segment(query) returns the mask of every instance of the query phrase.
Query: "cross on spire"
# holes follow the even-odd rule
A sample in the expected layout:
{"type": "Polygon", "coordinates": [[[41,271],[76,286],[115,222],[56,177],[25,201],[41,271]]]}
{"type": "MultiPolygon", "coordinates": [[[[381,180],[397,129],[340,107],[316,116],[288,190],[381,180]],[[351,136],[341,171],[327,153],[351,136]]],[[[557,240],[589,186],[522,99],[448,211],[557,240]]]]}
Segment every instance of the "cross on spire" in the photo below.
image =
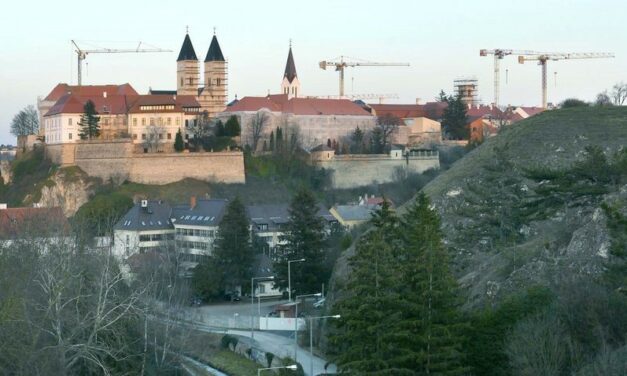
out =
{"type": "Polygon", "coordinates": [[[189,32],[189,27],[190,26],[186,25],[186,34],[190,33],[189,32]]]}
{"type": "Polygon", "coordinates": [[[213,30],[213,34],[216,35],[216,28],[214,25],[213,30]]]}
{"type": "Polygon", "coordinates": [[[289,42],[289,46],[291,49],[292,45],[292,40],[290,37],[289,42]]]}

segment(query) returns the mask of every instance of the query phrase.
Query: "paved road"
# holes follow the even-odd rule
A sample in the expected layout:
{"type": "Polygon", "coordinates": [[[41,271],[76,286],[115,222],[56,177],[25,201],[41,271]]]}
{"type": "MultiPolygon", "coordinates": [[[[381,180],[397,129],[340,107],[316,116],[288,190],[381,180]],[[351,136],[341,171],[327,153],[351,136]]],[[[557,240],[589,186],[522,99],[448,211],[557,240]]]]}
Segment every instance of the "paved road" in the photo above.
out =
{"type": "MultiPolygon", "coordinates": [[[[275,333],[276,332],[254,331],[254,339],[251,338],[250,323],[250,315],[251,311],[250,301],[198,307],[187,307],[179,309],[176,313],[179,317],[192,324],[194,329],[203,331],[227,333],[244,337],[253,347],[265,352],[271,352],[282,358],[288,356],[294,359],[294,346],[293,333],[290,331],[275,333]]],[[[324,374],[326,360],[316,356],[310,357],[309,349],[297,348],[296,360],[302,365],[306,375],[310,376],[311,359],[313,359],[313,375],[324,374]]],[[[274,306],[287,301],[262,301],[260,307],[262,316],[274,310],[274,306]]],[[[335,372],[337,368],[333,365],[329,365],[326,372],[335,372]]],[[[256,319],[258,312],[258,307],[255,302],[253,314],[256,319]]]]}

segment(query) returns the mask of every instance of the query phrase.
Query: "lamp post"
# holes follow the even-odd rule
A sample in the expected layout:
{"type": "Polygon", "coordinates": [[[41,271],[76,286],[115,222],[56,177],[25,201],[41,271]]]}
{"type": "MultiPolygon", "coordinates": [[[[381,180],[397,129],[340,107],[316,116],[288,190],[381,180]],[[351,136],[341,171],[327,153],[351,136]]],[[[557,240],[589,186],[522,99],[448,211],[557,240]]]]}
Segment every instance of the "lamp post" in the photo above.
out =
{"type": "Polygon", "coordinates": [[[262,368],[258,368],[257,371],[257,376],[260,376],[262,371],[268,370],[281,369],[297,370],[297,365],[293,364],[293,365],[277,367],[262,368]]]}
{"type": "Polygon", "coordinates": [[[254,281],[257,280],[267,279],[268,280],[273,280],[275,276],[270,276],[266,277],[255,277],[251,278],[251,312],[250,316],[251,330],[251,338],[254,339],[254,329],[253,325],[254,319],[254,294],[255,296],[254,289],[254,281]]]}
{"type": "Polygon", "coordinates": [[[310,339],[309,337],[310,343],[310,375],[313,375],[313,327],[312,323],[314,319],[336,318],[336,319],[341,317],[341,315],[333,315],[329,316],[308,317],[309,321],[310,333],[310,339]]]}
{"type": "Polygon", "coordinates": [[[295,299],[295,315],[294,336],[294,360],[297,361],[297,350],[298,346],[297,342],[298,330],[298,301],[300,298],[313,297],[319,297],[323,295],[320,293],[316,293],[314,294],[298,295],[295,299]]]}
{"type": "Polygon", "coordinates": [[[306,260],[303,258],[301,259],[293,260],[289,260],[287,261],[288,267],[288,299],[291,303],[291,263],[294,262],[303,262],[306,260]]]}

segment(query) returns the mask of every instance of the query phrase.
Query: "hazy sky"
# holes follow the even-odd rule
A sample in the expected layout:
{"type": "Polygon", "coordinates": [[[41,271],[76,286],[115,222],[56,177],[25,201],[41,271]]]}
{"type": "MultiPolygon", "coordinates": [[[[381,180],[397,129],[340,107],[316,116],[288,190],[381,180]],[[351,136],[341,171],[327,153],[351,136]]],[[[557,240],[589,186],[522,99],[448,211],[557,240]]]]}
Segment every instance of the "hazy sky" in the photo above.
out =
{"type": "MultiPolygon", "coordinates": [[[[346,93],[398,94],[400,99],[387,102],[414,103],[416,98],[430,101],[442,88],[450,92],[454,78],[474,75],[479,79],[480,97],[487,104],[493,100],[492,57],[479,57],[480,48],[504,48],[562,52],[615,52],[615,59],[549,62],[549,101],[558,102],[570,96],[589,100],[618,81],[627,81],[627,28],[625,24],[627,0],[565,1],[546,0],[404,1],[281,0],[193,1],[33,1],[23,0],[4,3],[0,16],[0,83],[0,143],[15,143],[9,132],[9,124],[14,114],[27,104],[36,104],[37,96],[44,96],[59,82],[76,83],[76,56],[70,45],[70,39],[95,42],[83,44],[128,49],[137,40],[174,51],[170,53],[88,55],[83,84],[130,83],[142,94],[150,88],[176,89],[176,59],[187,25],[198,57],[203,61],[215,26],[223,52],[229,63],[229,98],[278,92],[287,54],[289,39],[293,39],[294,56],[304,95],[337,95],[338,73],[319,69],[318,61],[343,55],[373,61],[410,62],[410,67],[360,67],[347,70],[346,93]],[[556,86],[553,72],[557,72],[556,86]]],[[[531,61],[521,66],[514,56],[502,60],[501,104],[540,105],[540,68],[531,61]],[[505,84],[505,69],[509,71],[509,82],[505,84]]]]}

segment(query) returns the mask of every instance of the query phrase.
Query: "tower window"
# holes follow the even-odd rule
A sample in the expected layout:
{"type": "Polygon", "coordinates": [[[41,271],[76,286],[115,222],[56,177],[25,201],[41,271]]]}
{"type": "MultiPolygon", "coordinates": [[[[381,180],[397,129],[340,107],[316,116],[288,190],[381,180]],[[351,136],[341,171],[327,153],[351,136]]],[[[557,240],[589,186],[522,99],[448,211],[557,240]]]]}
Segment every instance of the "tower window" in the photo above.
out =
{"type": "Polygon", "coordinates": [[[193,78],[190,77],[189,80],[189,85],[192,86],[193,84],[193,78]]]}
{"type": "Polygon", "coordinates": [[[182,77],[180,80],[180,85],[181,87],[184,86],[184,80],[182,77]]]}
{"type": "Polygon", "coordinates": [[[68,121],[68,125],[70,125],[71,127],[72,123],[72,118],[69,118],[68,121]]]}

